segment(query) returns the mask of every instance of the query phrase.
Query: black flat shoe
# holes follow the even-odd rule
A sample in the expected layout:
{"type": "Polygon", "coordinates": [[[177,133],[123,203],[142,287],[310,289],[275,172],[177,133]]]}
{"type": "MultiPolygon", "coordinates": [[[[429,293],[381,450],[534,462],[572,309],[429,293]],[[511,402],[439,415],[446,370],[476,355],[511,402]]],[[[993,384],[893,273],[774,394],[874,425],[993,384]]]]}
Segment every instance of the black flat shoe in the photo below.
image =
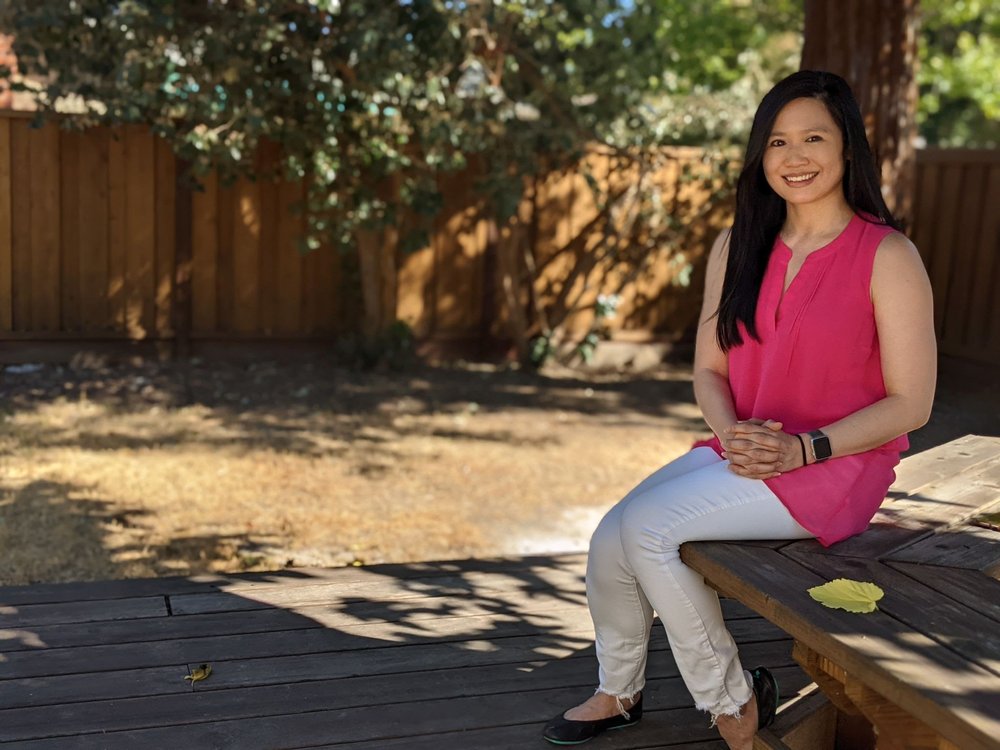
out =
{"type": "Polygon", "coordinates": [[[543,733],[543,738],[551,743],[559,745],[573,745],[587,742],[605,731],[629,727],[638,723],[642,716],[642,698],[641,694],[633,706],[628,709],[627,715],[621,714],[595,721],[581,721],[565,719],[562,714],[551,720],[546,726],[543,733]]]}
{"type": "Polygon", "coordinates": [[[756,697],[759,719],[758,728],[763,728],[772,724],[775,718],[779,695],[777,682],[771,673],[765,667],[757,667],[751,670],[753,690],[756,697]]]}

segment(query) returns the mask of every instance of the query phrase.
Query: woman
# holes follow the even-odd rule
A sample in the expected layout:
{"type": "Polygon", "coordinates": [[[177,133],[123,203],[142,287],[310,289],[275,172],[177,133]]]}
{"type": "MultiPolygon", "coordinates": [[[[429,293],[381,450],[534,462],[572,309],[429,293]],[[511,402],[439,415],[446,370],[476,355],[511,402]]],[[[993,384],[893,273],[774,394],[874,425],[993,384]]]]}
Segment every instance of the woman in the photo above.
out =
{"type": "Polygon", "coordinates": [[[549,722],[543,736],[555,744],[577,744],[609,729],[629,726],[640,720],[648,639],[654,610],[660,614],[679,671],[698,708],[707,712],[732,750],[750,750],[756,730],[773,720],[778,689],[767,669],[744,671],[722,615],[717,594],[678,557],[685,541],[817,538],[825,546],[865,530],[891,483],[900,452],[908,447],[906,433],[923,425],[929,416],[935,384],[936,356],[930,285],[915,247],[900,233],[883,200],[858,105],[844,79],[826,72],[801,71],[779,82],[763,99],[754,120],[738,187],[734,225],[711,249],[695,354],[694,389],[705,419],[715,436],[646,478],[604,517],[591,540],[587,574],[588,601],[595,626],[600,683],[594,696],[549,722]]]}

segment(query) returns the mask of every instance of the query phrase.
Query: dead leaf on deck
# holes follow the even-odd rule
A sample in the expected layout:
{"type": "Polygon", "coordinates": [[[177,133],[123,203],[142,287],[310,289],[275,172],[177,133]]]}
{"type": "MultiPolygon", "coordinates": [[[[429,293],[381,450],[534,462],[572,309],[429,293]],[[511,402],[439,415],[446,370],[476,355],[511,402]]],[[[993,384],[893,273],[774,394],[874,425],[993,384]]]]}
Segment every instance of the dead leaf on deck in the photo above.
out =
{"type": "Polygon", "coordinates": [[[208,664],[202,664],[193,670],[191,674],[185,676],[184,680],[189,680],[192,684],[206,679],[212,674],[212,667],[208,664]]]}
{"type": "Polygon", "coordinates": [[[813,599],[830,608],[837,608],[856,613],[868,613],[877,609],[876,602],[884,596],[884,591],[878,586],[873,583],[856,581],[849,579],[839,578],[822,585],[807,589],[813,599]]]}

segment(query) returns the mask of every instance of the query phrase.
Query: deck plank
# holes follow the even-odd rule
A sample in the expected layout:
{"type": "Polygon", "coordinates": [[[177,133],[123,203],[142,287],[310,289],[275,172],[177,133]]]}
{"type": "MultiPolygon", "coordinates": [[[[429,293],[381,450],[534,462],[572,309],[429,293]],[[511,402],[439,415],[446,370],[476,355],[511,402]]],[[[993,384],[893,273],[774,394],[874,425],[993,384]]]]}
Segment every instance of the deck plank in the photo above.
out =
{"type": "MultiPolygon", "coordinates": [[[[264,716],[243,715],[239,718],[219,720],[206,713],[201,722],[134,730],[112,731],[95,727],[94,731],[73,735],[74,748],[164,747],[257,748],[276,748],[390,739],[495,727],[514,727],[522,742],[538,743],[542,725],[553,715],[580,699],[580,687],[520,690],[508,693],[411,700],[401,703],[377,703],[377,714],[370,705],[331,709],[309,707],[295,698],[295,690],[286,690],[284,713],[264,716]]],[[[663,710],[651,709],[641,725],[630,732],[608,735],[614,748],[661,745],[665,736],[683,742],[714,740],[717,736],[706,716],[689,705],[690,698],[680,678],[649,682],[649,702],[670,707],[663,710]]],[[[62,737],[18,742],[25,748],[50,747],[62,737]]],[[[798,678],[801,687],[805,687],[805,678],[798,678]]]]}
{"type": "MultiPolygon", "coordinates": [[[[341,627],[365,622],[398,623],[415,631],[444,617],[481,616],[497,610],[494,604],[472,600],[467,597],[418,597],[407,601],[404,606],[378,601],[349,602],[276,609],[264,609],[171,617],[148,618],[139,623],[131,621],[108,621],[62,624],[21,629],[0,630],[0,653],[43,649],[147,642],[200,637],[341,627]]],[[[506,595],[503,613],[509,617],[541,616],[553,610],[553,605],[535,592],[511,592],[506,595]]],[[[755,613],[732,599],[723,599],[723,613],[727,621],[755,617],[755,613]]],[[[579,605],[561,604],[556,610],[571,609],[580,615],[579,605]]]]}
{"type": "MultiPolygon", "coordinates": [[[[17,678],[136,669],[177,664],[242,660],[251,665],[280,659],[315,661],[323,654],[335,655],[340,675],[360,674],[371,670],[405,664],[415,670],[441,663],[462,666],[462,651],[487,648],[501,661],[540,658],[546,650],[567,650],[592,641],[593,628],[585,613],[573,611],[573,622],[557,621],[554,616],[544,625],[505,623],[473,631],[463,622],[443,623],[423,640],[411,634],[390,640],[377,637],[372,629],[363,626],[335,630],[321,629],[287,632],[269,632],[235,636],[218,636],[146,643],[108,645],[9,653],[5,657],[3,674],[9,678],[17,678]]],[[[779,629],[760,618],[734,620],[729,627],[735,638],[751,641],[773,640],[784,636],[779,629]]],[[[269,663],[264,667],[273,671],[279,664],[269,663]]]]}
{"type": "Polygon", "coordinates": [[[41,583],[24,586],[0,586],[0,606],[52,603],[187,594],[287,589],[331,582],[339,586],[361,583],[371,584],[375,576],[402,582],[406,581],[461,576],[473,573],[494,573],[506,577],[517,575],[529,580],[531,575],[561,571],[573,571],[582,579],[586,562],[586,555],[570,553],[556,556],[524,556],[481,559],[385,564],[367,567],[327,568],[291,568],[274,571],[223,575],[219,574],[145,579],[126,579],[61,583],[41,583]]]}
{"type": "MultiPolygon", "coordinates": [[[[252,688],[180,693],[174,695],[84,702],[66,705],[0,710],[0,742],[152,728],[314,712],[318,710],[344,710],[394,706],[416,702],[479,697],[484,703],[503,702],[512,694],[558,691],[566,695],[566,706],[578,701],[591,692],[596,673],[591,660],[574,660],[567,668],[553,669],[563,662],[538,664],[528,677],[515,666],[433,671],[404,678],[395,675],[285,684],[252,688]]],[[[662,651],[645,688],[648,704],[664,708],[688,707],[690,698],[672,663],[664,665],[666,654],[662,651]]],[[[748,648],[747,656],[771,658],[783,692],[790,695],[805,687],[808,682],[793,663],[787,641],[779,648],[748,648]]]]}
{"type": "Polygon", "coordinates": [[[166,616],[167,612],[166,598],[161,595],[128,599],[118,599],[109,601],[67,602],[52,604],[37,604],[18,606],[0,606],[0,628],[6,629],[69,623],[95,622],[130,619],[137,619],[166,616]]]}

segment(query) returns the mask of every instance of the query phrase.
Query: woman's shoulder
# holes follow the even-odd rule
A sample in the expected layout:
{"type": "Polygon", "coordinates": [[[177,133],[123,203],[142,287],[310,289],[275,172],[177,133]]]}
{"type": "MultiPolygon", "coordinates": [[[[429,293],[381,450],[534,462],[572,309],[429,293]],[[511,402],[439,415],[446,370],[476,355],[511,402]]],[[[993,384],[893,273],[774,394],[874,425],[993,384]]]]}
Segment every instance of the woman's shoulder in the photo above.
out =
{"type": "Polygon", "coordinates": [[[872,272],[872,287],[878,286],[916,283],[922,285],[927,284],[927,272],[918,250],[912,241],[899,231],[891,230],[879,241],[875,254],[872,272]]]}
{"type": "Polygon", "coordinates": [[[922,263],[917,249],[913,242],[903,233],[890,227],[886,227],[886,231],[879,241],[876,248],[876,262],[891,263],[907,263],[915,261],[922,263]]]}

